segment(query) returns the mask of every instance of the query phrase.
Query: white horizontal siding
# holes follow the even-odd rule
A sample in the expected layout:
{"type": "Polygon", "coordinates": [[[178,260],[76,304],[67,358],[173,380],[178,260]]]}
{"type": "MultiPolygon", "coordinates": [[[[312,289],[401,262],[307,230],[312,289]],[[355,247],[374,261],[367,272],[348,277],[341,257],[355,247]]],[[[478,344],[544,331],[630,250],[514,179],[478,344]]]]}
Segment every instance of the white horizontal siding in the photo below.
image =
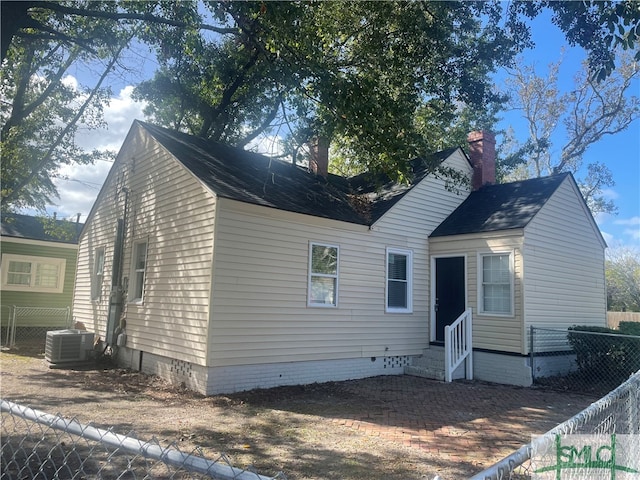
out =
{"type": "Polygon", "coordinates": [[[78,252],[78,264],[74,294],[74,320],[82,322],[88,330],[94,331],[103,341],[106,337],[106,331],[113,262],[117,223],[117,219],[123,214],[126,196],[121,189],[125,176],[126,170],[122,159],[130,157],[139,150],[141,140],[138,132],[130,132],[125,143],[118,156],[98,196],[79,239],[78,252]],[[103,248],[105,252],[104,263],[104,274],[99,288],[100,296],[97,300],[92,300],[92,277],[95,266],[95,253],[98,248],[103,248]]]}
{"type": "MultiPolygon", "coordinates": [[[[303,216],[221,199],[217,222],[211,341],[212,365],[218,366],[363,357],[363,349],[385,352],[409,349],[418,352],[425,344],[415,344],[425,326],[413,316],[384,316],[385,243],[373,246],[369,243],[374,234],[365,227],[337,222],[326,222],[322,225],[315,225],[303,216]],[[339,288],[337,308],[307,308],[307,273],[309,241],[339,245],[339,288]],[[407,330],[414,339],[409,339],[398,333],[407,330]]],[[[398,246],[406,246],[407,239],[400,235],[398,246]]]]}
{"type": "MultiPolygon", "coordinates": [[[[452,212],[465,200],[469,193],[468,188],[461,188],[459,192],[447,189],[448,184],[446,179],[429,176],[409,192],[380,219],[373,225],[372,229],[381,232],[401,232],[414,238],[425,238],[452,212]]],[[[472,171],[468,161],[461,151],[457,150],[444,162],[445,166],[456,169],[470,176],[472,171]]]]}
{"type": "MultiPolygon", "coordinates": [[[[372,228],[274,210],[223,199],[219,200],[216,230],[210,361],[212,366],[223,366],[419,354],[428,343],[429,275],[427,235],[466,197],[447,192],[442,181],[429,178],[419,184],[401,200],[372,228]],[[339,245],[339,287],[337,308],[307,308],[308,256],[310,242],[339,245]],[[386,247],[409,249],[413,252],[413,314],[385,314],[386,247]]],[[[468,161],[457,152],[452,163],[468,166],[468,161]]]]}
{"type": "Polygon", "coordinates": [[[525,290],[526,326],[565,328],[574,325],[591,325],[606,326],[606,291],[604,275],[604,247],[590,215],[571,180],[567,178],[533,220],[525,229],[525,263],[526,277],[525,290]]]}
{"type": "Polygon", "coordinates": [[[522,299],[524,271],[523,267],[522,248],[523,241],[521,230],[446,237],[438,237],[430,239],[430,252],[433,257],[444,256],[466,256],[467,307],[473,309],[473,347],[506,352],[523,353],[526,348],[523,328],[523,304],[522,299]],[[510,316],[495,316],[484,314],[478,314],[478,253],[509,252],[514,255],[514,314],[510,316]]]}
{"type": "Polygon", "coordinates": [[[108,293],[110,283],[116,220],[123,210],[124,195],[119,195],[120,203],[116,208],[116,190],[125,187],[129,190],[129,213],[127,217],[123,270],[123,277],[130,277],[132,249],[135,241],[148,240],[147,262],[143,305],[125,303],[124,317],[126,321],[127,347],[166,357],[177,358],[200,365],[206,364],[213,239],[215,199],[192,175],[142,129],[138,128],[129,138],[120,154],[94,208],[80,243],[80,256],[83,266],[79,271],[76,292],[76,312],[81,312],[76,316],[94,325],[97,332],[105,335],[108,293]],[[93,268],[91,258],[93,245],[106,247],[105,278],[103,300],[98,303],[90,301],[90,273],[93,268]]]}
{"type": "MultiPolygon", "coordinates": [[[[141,239],[149,242],[143,305],[126,304],[124,315],[127,321],[128,347],[168,358],[177,358],[200,365],[221,366],[419,354],[428,341],[429,277],[428,235],[465,197],[447,192],[442,181],[429,178],[417,186],[370,230],[366,227],[307,216],[215,198],[141,129],[131,134],[108,179],[85,230],[80,248],[83,267],[79,272],[76,302],[81,318],[104,335],[116,220],[123,208],[124,196],[115,194],[126,186],[130,193],[122,276],[130,276],[132,246],[141,239]],[[307,308],[307,279],[308,250],[310,241],[340,245],[339,308],[307,308]],[[387,247],[412,249],[414,262],[413,314],[385,314],[385,267],[387,247]],[[90,301],[92,258],[95,247],[107,249],[102,301],[90,301]],[[214,285],[211,289],[211,270],[215,240],[214,285]]],[[[458,151],[449,162],[469,172],[469,165],[458,151]]]]}

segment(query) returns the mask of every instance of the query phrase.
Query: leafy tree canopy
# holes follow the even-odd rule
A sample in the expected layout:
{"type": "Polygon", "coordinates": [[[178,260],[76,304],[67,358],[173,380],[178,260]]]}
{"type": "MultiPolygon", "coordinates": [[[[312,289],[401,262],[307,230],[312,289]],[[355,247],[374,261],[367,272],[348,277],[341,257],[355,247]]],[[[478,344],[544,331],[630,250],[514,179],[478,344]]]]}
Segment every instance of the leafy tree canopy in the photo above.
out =
{"type": "Polygon", "coordinates": [[[553,11],[552,20],[565,34],[567,40],[571,46],[581,45],[588,53],[589,69],[593,80],[602,81],[616,69],[616,51],[620,48],[634,52],[636,62],[640,60],[640,50],[638,46],[640,39],[640,3],[636,0],[603,0],[563,1],[549,0],[539,1],[517,0],[510,5],[510,22],[516,22],[523,16],[534,19],[544,8],[553,11]]]}
{"type": "Polygon", "coordinates": [[[457,138],[462,128],[491,127],[493,107],[503,100],[491,92],[489,74],[500,66],[509,64],[529,41],[526,18],[537,15],[542,8],[550,8],[569,41],[588,48],[593,62],[610,73],[610,59],[603,54],[617,44],[630,49],[638,44],[636,2],[592,2],[581,8],[564,5],[572,2],[516,2],[509,4],[506,24],[501,2],[398,2],[278,2],[154,1],[145,2],[31,1],[17,2],[1,1],[2,15],[2,192],[3,208],[42,207],[56,192],[51,178],[62,164],[93,161],[100,152],[86,153],[77,148],[72,138],[79,125],[95,127],[102,121],[101,109],[109,96],[105,80],[110,74],[131,75],[122,61],[127,50],[147,48],[156,55],[159,67],[153,78],[138,85],[137,96],[149,102],[148,114],[158,123],[243,147],[263,132],[287,136],[288,154],[296,160],[304,143],[317,134],[330,137],[342,158],[348,158],[352,168],[386,172],[395,178],[403,178],[407,159],[434,149],[442,138],[457,138]],[[96,84],[72,89],[64,78],[78,63],[99,68],[96,84]],[[590,42],[585,30],[601,33],[609,43],[590,42]]]}
{"type": "MultiPolygon", "coordinates": [[[[107,76],[114,68],[132,37],[130,31],[123,25],[115,26],[112,21],[82,17],[71,20],[64,17],[50,16],[49,12],[34,7],[29,10],[28,25],[50,25],[47,29],[26,28],[13,38],[2,64],[0,88],[0,122],[2,157],[1,181],[2,211],[24,207],[34,207],[43,211],[46,205],[57,193],[53,180],[61,166],[73,163],[85,164],[112,156],[103,152],[87,152],[77,146],[73,138],[78,127],[93,128],[103,125],[102,109],[110,96],[110,90],[103,85],[107,76]],[[80,86],[68,76],[73,66],[92,63],[98,71],[96,84],[91,87],[80,86]],[[55,29],[65,32],[65,36],[76,41],[64,40],[50,33],[55,29]]],[[[3,35],[8,12],[17,2],[2,2],[3,35]]],[[[24,2],[28,5],[41,2],[24,2]]]]}
{"type": "Polygon", "coordinates": [[[616,311],[631,311],[640,312],[640,252],[630,248],[618,247],[609,252],[606,264],[607,289],[608,309],[616,311]]]}
{"type": "Polygon", "coordinates": [[[165,25],[154,25],[147,41],[163,40],[156,45],[161,66],[154,78],[139,85],[137,95],[149,103],[147,114],[157,121],[207,138],[243,145],[265,130],[288,132],[288,153],[296,159],[302,145],[316,135],[328,136],[356,169],[383,171],[395,177],[404,174],[405,160],[424,153],[431,148],[429,126],[449,124],[458,117],[461,109],[469,107],[479,111],[499,98],[492,94],[489,73],[509,61],[522,45],[498,26],[500,5],[496,3],[438,2],[207,2],[211,14],[228,33],[206,37],[195,31],[175,31],[165,25]],[[484,15],[491,20],[483,24],[479,19],[484,15]]]}

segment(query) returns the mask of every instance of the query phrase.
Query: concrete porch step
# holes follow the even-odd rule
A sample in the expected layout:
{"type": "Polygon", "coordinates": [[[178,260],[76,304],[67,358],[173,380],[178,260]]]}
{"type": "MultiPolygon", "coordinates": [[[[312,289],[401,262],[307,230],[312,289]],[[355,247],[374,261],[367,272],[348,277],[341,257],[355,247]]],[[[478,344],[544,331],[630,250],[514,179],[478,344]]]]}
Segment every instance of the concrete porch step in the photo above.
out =
{"type": "Polygon", "coordinates": [[[440,369],[444,371],[445,365],[444,359],[444,355],[437,358],[432,358],[428,356],[423,356],[418,357],[414,357],[411,364],[412,366],[428,368],[440,369]]]}
{"type": "Polygon", "coordinates": [[[444,352],[444,347],[433,346],[430,348],[424,349],[422,354],[418,356],[412,358],[412,365],[416,366],[443,369],[445,364],[444,361],[445,357],[444,352]]]}
{"type": "MultiPolygon", "coordinates": [[[[415,376],[444,381],[445,377],[445,354],[443,346],[431,345],[430,348],[424,349],[422,355],[418,356],[412,358],[411,365],[404,367],[405,374],[415,376]]],[[[453,379],[459,379],[465,377],[464,363],[453,372],[453,379]]]]}
{"type": "Polygon", "coordinates": [[[423,366],[416,366],[410,365],[404,367],[404,373],[407,375],[425,378],[437,380],[444,381],[445,375],[444,369],[434,368],[423,366]]]}

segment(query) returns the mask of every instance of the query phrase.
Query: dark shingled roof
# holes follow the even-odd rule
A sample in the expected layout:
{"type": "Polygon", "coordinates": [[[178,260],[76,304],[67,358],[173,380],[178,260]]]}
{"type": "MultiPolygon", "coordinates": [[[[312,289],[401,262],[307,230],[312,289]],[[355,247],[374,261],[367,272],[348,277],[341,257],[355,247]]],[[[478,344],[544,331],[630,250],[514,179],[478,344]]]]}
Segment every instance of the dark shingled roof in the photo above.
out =
{"type": "Polygon", "coordinates": [[[435,161],[440,163],[457,149],[452,149],[436,154],[430,161],[415,160],[410,163],[414,176],[410,184],[400,185],[385,178],[372,179],[364,174],[349,179],[330,174],[326,179],[318,176],[299,166],[295,166],[290,163],[142,122],[137,122],[145,129],[181,163],[220,197],[288,211],[364,225],[370,225],[378,219],[429,173],[429,167],[435,161]]]}
{"type": "Polygon", "coordinates": [[[76,223],[64,220],[56,220],[56,223],[62,228],[67,229],[72,225],[75,231],[75,235],[71,240],[61,239],[46,232],[41,218],[19,214],[3,215],[1,223],[1,235],[11,237],[71,244],[77,244],[79,235],[84,224],[80,223],[76,223]]]}
{"type": "Polygon", "coordinates": [[[471,193],[467,199],[433,231],[430,237],[435,237],[524,228],[540,210],[560,185],[570,174],[565,173],[547,177],[503,184],[487,185],[471,193]]]}

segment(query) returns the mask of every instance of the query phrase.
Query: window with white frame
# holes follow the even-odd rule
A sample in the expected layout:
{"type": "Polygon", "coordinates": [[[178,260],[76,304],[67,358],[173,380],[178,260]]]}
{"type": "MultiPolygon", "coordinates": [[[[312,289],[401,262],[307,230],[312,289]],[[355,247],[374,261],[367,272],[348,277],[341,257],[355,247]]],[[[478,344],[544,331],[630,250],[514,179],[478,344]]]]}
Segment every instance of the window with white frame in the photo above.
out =
{"type": "Polygon", "coordinates": [[[480,313],[502,315],[513,315],[513,265],[511,253],[484,253],[480,255],[479,268],[481,273],[479,276],[479,287],[480,313]]]}
{"type": "Polygon", "coordinates": [[[66,259],[46,257],[18,255],[12,254],[2,254],[2,289],[8,291],[15,291],[51,293],[62,293],[64,286],[64,280],[66,265],[66,259]]]}
{"type": "Polygon", "coordinates": [[[94,259],[94,266],[92,278],[92,300],[99,300],[101,296],[102,290],[103,281],[104,273],[105,251],[104,247],[100,247],[95,250],[94,259]]]}
{"type": "Polygon", "coordinates": [[[386,254],[387,259],[386,280],[386,312],[393,313],[408,313],[412,312],[412,255],[412,251],[399,249],[388,248],[386,254]]]}
{"type": "Polygon", "coordinates": [[[134,244],[132,261],[131,278],[129,285],[129,298],[131,302],[140,303],[142,302],[144,293],[144,285],[147,261],[147,249],[148,245],[146,240],[142,241],[139,241],[134,244]]]}
{"type": "Polygon", "coordinates": [[[339,255],[339,247],[334,245],[311,243],[309,254],[309,269],[308,302],[308,306],[329,307],[337,307],[338,291],[339,255]]]}

